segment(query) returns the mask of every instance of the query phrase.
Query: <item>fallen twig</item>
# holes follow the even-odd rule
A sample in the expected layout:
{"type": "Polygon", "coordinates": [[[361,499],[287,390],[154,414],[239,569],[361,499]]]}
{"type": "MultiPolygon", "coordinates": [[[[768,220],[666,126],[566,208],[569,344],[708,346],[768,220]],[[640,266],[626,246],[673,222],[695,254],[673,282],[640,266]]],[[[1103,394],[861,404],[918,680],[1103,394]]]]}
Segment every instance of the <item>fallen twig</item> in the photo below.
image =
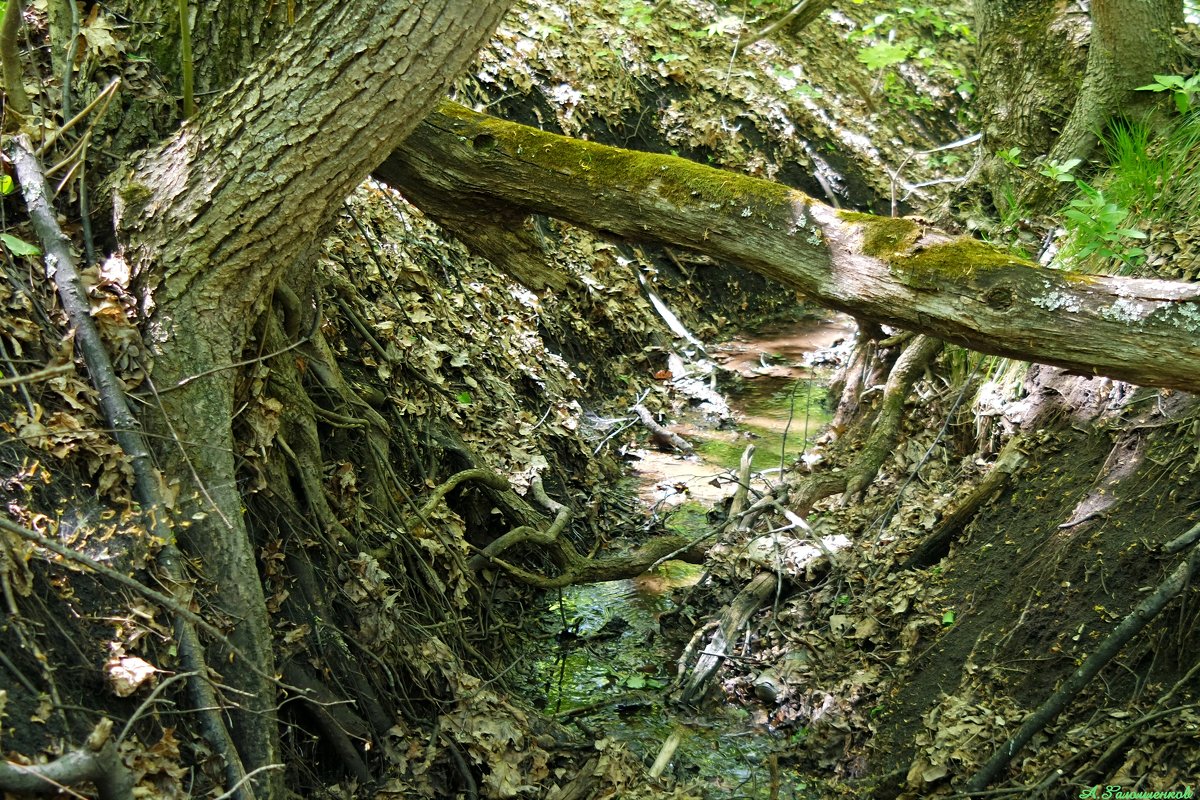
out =
{"type": "Polygon", "coordinates": [[[970,778],[965,787],[966,792],[979,792],[985,789],[993,779],[1038,732],[1053,720],[1073,697],[1081,691],[1102,668],[1118,654],[1122,647],[1160,613],[1172,599],[1184,589],[1200,564],[1200,548],[1197,548],[1147,597],[1115,628],[1104,641],[1066,680],[1061,687],[1024,721],[1018,730],[994,752],[991,758],[970,778]]]}
{"type": "Polygon", "coordinates": [[[638,415],[640,420],[650,431],[654,440],[662,445],[670,447],[679,452],[689,454],[694,451],[692,445],[677,435],[668,430],[657,422],[649,410],[639,403],[629,409],[638,415]]]}
{"type": "Polygon", "coordinates": [[[74,367],[72,364],[61,364],[55,366],[49,367],[22,375],[18,375],[8,378],[0,379],[0,388],[14,385],[31,383],[46,379],[72,371],[74,367]]]}

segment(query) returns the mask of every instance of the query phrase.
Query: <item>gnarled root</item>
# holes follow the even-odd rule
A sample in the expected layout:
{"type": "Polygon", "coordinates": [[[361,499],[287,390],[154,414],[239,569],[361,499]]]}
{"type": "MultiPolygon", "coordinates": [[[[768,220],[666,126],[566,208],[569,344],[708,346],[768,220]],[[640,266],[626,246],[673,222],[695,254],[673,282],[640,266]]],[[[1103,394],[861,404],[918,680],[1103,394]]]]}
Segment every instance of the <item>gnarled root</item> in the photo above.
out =
{"type": "Polygon", "coordinates": [[[93,730],[84,746],[67,753],[55,760],[45,764],[23,765],[7,761],[0,761],[0,790],[16,793],[49,795],[58,793],[65,787],[73,787],[86,782],[92,783],[97,787],[99,800],[132,800],[134,782],[132,774],[119,757],[116,741],[111,736],[112,720],[102,719],[93,730]]]}

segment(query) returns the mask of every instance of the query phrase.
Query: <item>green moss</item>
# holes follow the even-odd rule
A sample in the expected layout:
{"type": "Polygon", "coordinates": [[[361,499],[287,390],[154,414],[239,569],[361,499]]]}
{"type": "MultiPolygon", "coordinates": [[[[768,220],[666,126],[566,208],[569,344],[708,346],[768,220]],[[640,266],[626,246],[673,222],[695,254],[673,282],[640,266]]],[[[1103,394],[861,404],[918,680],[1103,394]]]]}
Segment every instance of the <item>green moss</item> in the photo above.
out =
{"type": "Polygon", "coordinates": [[[931,288],[939,286],[947,279],[958,281],[983,272],[1023,267],[1037,269],[1033,263],[1017,258],[983,242],[967,237],[962,237],[921,248],[886,259],[895,274],[903,279],[908,286],[931,288]]]}
{"type": "Polygon", "coordinates": [[[862,253],[886,260],[891,256],[907,249],[916,242],[920,234],[920,226],[913,221],[905,218],[893,218],[848,211],[841,211],[837,213],[841,220],[859,224],[863,237],[862,253]]]}
{"type": "MultiPolygon", "coordinates": [[[[691,537],[695,537],[708,532],[707,510],[705,506],[697,502],[688,501],[673,509],[665,521],[665,527],[672,532],[691,537]]],[[[677,562],[667,562],[673,564],[677,562]]]]}
{"type": "Polygon", "coordinates": [[[146,202],[151,196],[152,192],[146,185],[137,181],[131,180],[121,186],[118,192],[126,208],[135,208],[146,202]]]}
{"type": "MultiPolygon", "coordinates": [[[[753,435],[754,453],[751,467],[757,471],[780,467],[780,451],[785,445],[783,432],[787,431],[785,460],[789,462],[803,453],[807,437],[815,436],[830,420],[831,416],[827,408],[827,388],[815,383],[803,382],[780,389],[775,382],[750,384],[749,390],[740,393],[738,403],[746,416],[738,429],[753,435]]],[[[708,462],[736,471],[748,441],[739,437],[731,439],[727,433],[715,432],[709,435],[697,434],[692,438],[698,452],[708,462]]]]}
{"type": "Polygon", "coordinates": [[[456,121],[456,133],[471,142],[477,150],[495,151],[536,161],[539,167],[583,180],[601,192],[615,187],[632,188],[654,193],[675,205],[743,209],[743,216],[774,214],[793,200],[807,201],[804,195],[780,184],[705,166],[679,157],[626,150],[545,132],[534,128],[478,114],[460,105],[444,102],[439,109],[440,113],[456,121]]]}

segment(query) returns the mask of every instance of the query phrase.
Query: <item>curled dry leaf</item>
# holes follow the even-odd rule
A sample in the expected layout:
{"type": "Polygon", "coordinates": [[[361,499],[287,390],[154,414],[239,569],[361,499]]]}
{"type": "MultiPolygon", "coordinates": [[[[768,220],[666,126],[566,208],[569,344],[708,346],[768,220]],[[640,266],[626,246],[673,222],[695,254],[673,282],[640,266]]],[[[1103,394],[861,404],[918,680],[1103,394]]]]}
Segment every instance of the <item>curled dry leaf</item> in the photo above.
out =
{"type": "Polygon", "coordinates": [[[132,655],[110,659],[106,664],[107,679],[110,687],[115,694],[120,697],[129,697],[154,676],[159,670],[148,662],[132,655]]]}

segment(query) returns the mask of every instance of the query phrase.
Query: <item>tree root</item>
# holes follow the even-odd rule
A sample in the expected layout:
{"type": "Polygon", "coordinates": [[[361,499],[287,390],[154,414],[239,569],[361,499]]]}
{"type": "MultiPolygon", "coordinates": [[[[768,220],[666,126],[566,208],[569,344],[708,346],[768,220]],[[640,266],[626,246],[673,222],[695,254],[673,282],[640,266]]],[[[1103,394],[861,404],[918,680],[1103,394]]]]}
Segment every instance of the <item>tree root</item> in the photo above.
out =
{"type": "MultiPolygon", "coordinates": [[[[842,505],[847,505],[864,494],[886,459],[894,450],[900,434],[904,405],[914,383],[923,373],[928,364],[941,351],[943,341],[920,334],[912,339],[892,367],[887,379],[878,411],[870,426],[870,433],[853,464],[844,471],[810,476],[802,481],[793,493],[792,509],[803,517],[820,500],[839,493],[843,495],[842,505]]],[[[865,364],[858,369],[864,371],[868,368],[865,364]]]]}
{"type": "Polygon", "coordinates": [[[98,723],[83,746],[45,764],[25,765],[0,760],[0,790],[16,793],[44,795],[58,795],[63,788],[89,782],[96,784],[99,800],[133,800],[134,777],[119,755],[116,742],[111,735],[113,724],[107,717],[98,723]]]}
{"type": "Polygon", "coordinates": [[[872,427],[871,433],[848,477],[843,495],[843,505],[861,496],[874,479],[884,461],[894,450],[899,437],[905,402],[914,383],[924,372],[927,365],[942,349],[943,341],[924,335],[916,337],[906,346],[889,373],[878,413],[872,427]]]}
{"type": "Polygon", "coordinates": [[[541,506],[554,514],[554,521],[544,530],[532,525],[522,525],[503,535],[483,549],[469,561],[468,566],[475,571],[495,565],[523,583],[543,589],[559,588],[580,583],[590,583],[634,577],[643,573],[665,556],[674,555],[697,564],[703,561],[702,548],[686,536],[659,536],[645,543],[628,555],[602,558],[592,558],[581,555],[572,543],[562,535],[574,514],[570,508],[553,500],[546,495],[541,479],[537,476],[531,484],[531,493],[541,506]],[[561,564],[562,572],[555,576],[547,576],[522,568],[503,560],[498,557],[517,544],[538,544],[548,549],[555,562],[561,564]]]}
{"type": "Polygon", "coordinates": [[[1023,448],[1026,439],[1019,435],[1012,438],[1001,451],[989,472],[969,494],[944,516],[932,532],[918,546],[902,566],[901,570],[926,568],[938,562],[948,553],[951,544],[984,504],[1007,487],[1025,464],[1026,458],[1023,448]]]}
{"type": "Polygon", "coordinates": [[[1105,640],[1064,682],[1036,711],[1029,715],[1015,733],[996,750],[988,761],[970,778],[965,787],[965,792],[982,792],[1028,742],[1057,716],[1066,706],[1120,651],[1125,644],[1155,618],[1187,585],[1200,564],[1200,548],[1195,548],[1164,581],[1123,620],[1113,630],[1105,640]]]}
{"type": "MultiPolygon", "coordinates": [[[[242,786],[247,775],[221,715],[221,707],[208,680],[208,671],[193,615],[180,614],[177,610],[188,602],[182,560],[174,544],[175,538],[167,524],[161,479],[139,425],[127,403],[122,383],[116,374],[91,313],[91,307],[68,241],[58,224],[41,169],[26,137],[18,137],[10,150],[31,219],[45,250],[49,278],[55,282],[64,310],[75,333],[76,346],[83,357],[115,440],[130,460],[135,480],[135,496],[145,510],[146,525],[164,544],[158,558],[167,585],[179,600],[166,606],[174,609],[179,656],[185,670],[196,674],[188,683],[206,738],[226,764],[226,779],[232,787],[242,786]]],[[[251,785],[245,783],[236,796],[249,800],[255,796],[251,785]]],[[[255,660],[242,655],[242,663],[252,671],[263,672],[255,660]]],[[[223,643],[232,645],[229,639],[221,635],[223,643]]]]}
{"type": "Polygon", "coordinates": [[[353,712],[324,684],[311,675],[304,667],[294,661],[284,665],[283,674],[288,683],[304,691],[299,698],[311,713],[324,739],[332,748],[348,772],[362,784],[370,783],[372,775],[366,763],[351,739],[370,740],[370,727],[367,722],[353,712]]]}

